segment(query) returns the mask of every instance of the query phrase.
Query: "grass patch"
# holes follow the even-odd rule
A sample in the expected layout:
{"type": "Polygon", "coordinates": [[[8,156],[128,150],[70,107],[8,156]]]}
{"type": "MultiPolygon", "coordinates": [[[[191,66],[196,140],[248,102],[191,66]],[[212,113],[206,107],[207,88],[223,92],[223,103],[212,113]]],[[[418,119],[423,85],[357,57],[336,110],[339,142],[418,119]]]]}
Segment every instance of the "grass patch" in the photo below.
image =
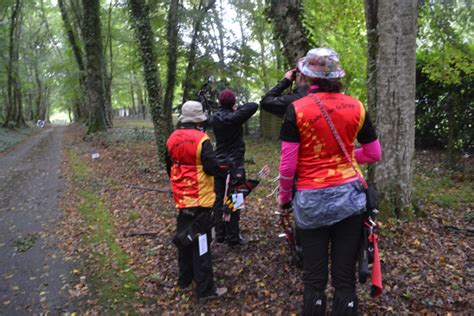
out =
{"type": "Polygon", "coordinates": [[[4,151],[20,143],[33,134],[38,133],[41,129],[37,127],[31,127],[20,129],[9,129],[0,127],[0,152],[4,151]]]}
{"type": "Polygon", "coordinates": [[[466,205],[474,203],[474,188],[471,182],[465,182],[457,183],[452,179],[453,175],[452,172],[444,171],[431,172],[423,168],[420,168],[415,171],[413,199],[416,205],[427,203],[434,203],[440,207],[460,210],[466,205]]]}
{"type": "Polygon", "coordinates": [[[141,218],[141,217],[140,213],[135,211],[130,211],[132,212],[129,212],[128,216],[128,220],[131,221],[135,221],[141,218]]]}
{"type": "Polygon", "coordinates": [[[82,240],[86,247],[90,249],[90,255],[87,259],[87,265],[91,274],[89,277],[91,292],[99,301],[99,305],[121,313],[126,314],[133,312],[133,304],[137,302],[137,295],[139,288],[139,281],[135,274],[129,265],[130,261],[130,257],[122,250],[116,240],[112,219],[104,203],[97,194],[87,184],[89,179],[87,167],[72,149],[68,153],[71,163],[71,167],[73,174],[73,179],[80,181],[76,183],[76,191],[80,201],[78,209],[86,224],[89,228],[89,234],[82,240]]]}
{"type": "Polygon", "coordinates": [[[141,129],[139,128],[153,129],[153,124],[150,117],[148,120],[138,119],[124,118],[120,118],[118,119],[114,119],[114,128],[126,128],[131,129],[136,128],[141,129]]]}
{"type": "Polygon", "coordinates": [[[251,179],[255,179],[258,172],[266,165],[271,169],[268,177],[264,179],[261,179],[261,183],[256,190],[251,193],[256,198],[266,198],[278,184],[278,181],[273,182],[274,178],[279,175],[280,144],[279,141],[256,139],[252,137],[249,137],[245,140],[246,144],[245,169],[246,167],[247,178],[251,179]]]}

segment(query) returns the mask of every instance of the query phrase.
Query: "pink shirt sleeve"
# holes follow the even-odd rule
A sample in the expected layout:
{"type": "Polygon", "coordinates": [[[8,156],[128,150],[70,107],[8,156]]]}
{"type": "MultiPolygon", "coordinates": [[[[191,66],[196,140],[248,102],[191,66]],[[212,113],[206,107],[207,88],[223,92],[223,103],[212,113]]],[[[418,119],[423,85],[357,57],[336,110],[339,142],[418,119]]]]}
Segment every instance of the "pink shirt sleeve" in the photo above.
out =
{"type": "Polygon", "coordinates": [[[357,163],[362,164],[373,163],[378,161],[381,160],[382,154],[381,150],[381,146],[379,141],[378,139],[368,144],[361,144],[361,148],[356,149],[355,152],[355,156],[357,163]]]}
{"type": "Polygon", "coordinates": [[[280,168],[280,178],[279,182],[280,186],[279,195],[279,200],[278,198],[280,204],[286,204],[292,200],[292,191],[294,176],[295,176],[298,158],[299,147],[299,143],[290,142],[282,141],[281,145],[280,168]]]}

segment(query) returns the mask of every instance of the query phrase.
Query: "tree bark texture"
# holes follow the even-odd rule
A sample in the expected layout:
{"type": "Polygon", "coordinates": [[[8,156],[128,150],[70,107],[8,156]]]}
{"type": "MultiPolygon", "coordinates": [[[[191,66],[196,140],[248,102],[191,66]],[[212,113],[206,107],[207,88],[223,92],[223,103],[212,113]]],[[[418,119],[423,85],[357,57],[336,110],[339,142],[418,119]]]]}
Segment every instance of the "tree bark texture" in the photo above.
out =
{"type": "Polygon", "coordinates": [[[104,56],[103,71],[105,100],[104,101],[106,110],[106,114],[105,118],[107,127],[112,128],[113,127],[112,102],[112,92],[113,70],[113,53],[111,25],[112,19],[112,12],[113,4],[114,3],[110,2],[108,11],[107,34],[107,38],[104,52],[104,56]],[[107,54],[107,50],[108,52],[109,60],[105,57],[107,54]],[[111,64],[109,68],[107,64],[111,64]]]}
{"type": "Polygon", "coordinates": [[[158,150],[159,161],[164,164],[164,155],[166,148],[165,144],[167,139],[165,133],[165,124],[161,106],[162,98],[161,84],[158,69],[156,62],[156,58],[154,46],[154,37],[149,18],[149,10],[147,5],[144,0],[129,0],[128,3],[131,19],[135,29],[141,53],[141,58],[143,66],[146,86],[148,93],[148,99],[154,127],[154,132],[158,150]]]}
{"type": "Polygon", "coordinates": [[[216,0],[209,0],[206,5],[206,0],[200,0],[199,5],[196,11],[193,21],[193,34],[191,42],[189,49],[188,57],[188,61],[185,78],[183,85],[183,94],[182,103],[186,102],[190,97],[190,92],[192,83],[190,74],[192,73],[196,62],[197,48],[197,43],[202,26],[202,23],[205,17],[207,12],[215,5],[216,0]]]}
{"type": "Polygon", "coordinates": [[[105,97],[103,71],[103,53],[101,27],[100,14],[100,0],[82,0],[83,8],[83,35],[85,51],[86,67],[86,74],[87,98],[90,109],[88,133],[92,133],[107,130],[106,119],[105,97]]]}
{"type": "Polygon", "coordinates": [[[282,43],[286,57],[290,65],[294,66],[299,58],[303,57],[310,47],[302,22],[301,14],[302,4],[299,0],[270,0],[270,5],[269,16],[273,21],[275,29],[275,33],[282,43]]]}
{"type": "Polygon", "coordinates": [[[376,126],[378,136],[382,144],[383,156],[382,161],[374,166],[371,172],[382,194],[382,210],[392,211],[398,216],[411,215],[411,201],[413,170],[415,124],[415,91],[417,12],[417,0],[376,1],[372,0],[366,0],[365,5],[367,30],[368,34],[368,98],[369,112],[376,126]]]}
{"type": "Polygon", "coordinates": [[[176,80],[177,59],[178,51],[179,30],[178,21],[179,0],[171,0],[168,15],[167,38],[168,43],[167,54],[167,82],[164,103],[164,116],[166,124],[166,131],[168,137],[173,130],[172,117],[172,105],[174,97],[174,91],[176,80]]]}
{"type": "Polygon", "coordinates": [[[73,109],[74,117],[75,121],[82,122],[86,122],[89,116],[89,112],[85,104],[84,98],[86,94],[86,74],[84,62],[83,53],[78,41],[70,20],[64,0],[58,0],[58,4],[61,14],[61,16],[68,40],[73,52],[75,60],[79,70],[79,84],[81,92],[81,96],[74,102],[73,109]]]}
{"type": "Polygon", "coordinates": [[[4,126],[9,127],[22,127],[26,126],[23,114],[22,97],[19,69],[19,46],[21,33],[22,15],[22,0],[16,0],[12,7],[12,12],[10,22],[11,23],[9,33],[9,60],[7,68],[7,96],[8,98],[6,116],[4,126]]]}
{"type": "MultiPolygon", "coordinates": [[[[298,0],[285,0],[281,1],[275,0],[270,0],[270,9],[268,12],[269,18],[273,19],[274,31],[280,41],[276,40],[276,47],[280,46],[279,42],[283,43],[283,51],[286,59],[290,67],[294,67],[298,59],[304,56],[310,47],[301,19],[302,3],[298,0]]],[[[279,118],[264,111],[261,111],[261,130],[264,137],[277,140],[281,122],[279,118]]],[[[277,64],[280,64],[277,53],[277,64]]]]}

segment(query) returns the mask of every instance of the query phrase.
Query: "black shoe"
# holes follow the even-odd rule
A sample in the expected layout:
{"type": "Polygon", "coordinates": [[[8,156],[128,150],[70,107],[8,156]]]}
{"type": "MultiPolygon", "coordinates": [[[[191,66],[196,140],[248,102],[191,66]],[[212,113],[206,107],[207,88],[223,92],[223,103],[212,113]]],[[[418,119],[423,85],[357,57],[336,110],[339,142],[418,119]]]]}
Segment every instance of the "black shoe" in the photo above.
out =
{"type": "Polygon", "coordinates": [[[217,243],[224,243],[225,242],[225,238],[223,237],[216,237],[216,239],[215,239],[217,243]]]}
{"type": "Polygon", "coordinates": [[[184,282],[178,281],[178,287],[182,290],[186,289],[187,288],[192,284],[192,280],[189,282],[184,282]]]}
{"type": "Polygon", "coordinates": [[[248,244],[249,240],[245,238],[244,239],[241,235],[240,238],[236,240],[232,240],[228,241],[228,245],[231,246],[235,246],[244,245],[248,244]]]}

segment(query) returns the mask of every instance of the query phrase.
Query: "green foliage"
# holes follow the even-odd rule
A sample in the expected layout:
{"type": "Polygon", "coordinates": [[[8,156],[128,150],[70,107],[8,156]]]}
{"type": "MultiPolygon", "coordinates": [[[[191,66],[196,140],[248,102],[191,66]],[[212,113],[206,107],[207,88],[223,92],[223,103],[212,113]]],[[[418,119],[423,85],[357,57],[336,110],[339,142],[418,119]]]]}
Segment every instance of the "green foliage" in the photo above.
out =
{"type": "Polygon", "coordinates": [[[366,35],[364,8],[364,2],[351,0],[337,1],[326,0],[322,1],[318,1],[304,0],[304,24],[308,32],[309,40],[313,47],[328,47],[332,48],[338,52],[340,57],[341,65],[346,70],[346,75],[343,80],[347,93],[359,99],[365,105],[367,99],[366,90],[366,56],[367,52],[366,35]]]}
{"type": "Polygon", "coordinates": [[[430,1],[425,3],[420,12],[418,42],[419,52],[423,54],[424,66],[422,71],[428,75],[430,80],[436,82],[442,82],[448,85],[453,84],[460,84],[462,75],[469,77],[473,75],[474,69],[474,50],[473,41],[474,31],[473,24],[474,10],[470,1],[430,1]]]}
{"type": "Polygon", "coordinates": [[[474,118],[474,106],[473,102],[474,98],[473,81],[474,77],[461,72],[457,81],[458,83],[451,83],[434,81],[424,72],[425,56],[418,56],[417,68],[416,109],[416,135],[415,140],[418,148],[435,148],[444,149],[451,145],[454,150],[472,152],[473,148],[474,134],[473,126],[474,118]]]}
{"type": "Polygon", "coordinates": [[[432,1],[426,2],[420,11],[417,62],[417,84],[416,97],[417,101],[416,116],[416,142],[418,147],[446,148],[452,153],[462,151],[472,152],[474,133],[472,123],[474,119],[473,88],[474,69],[473,20],[473,8],[469,5],[470,1],[432,1]]]}

